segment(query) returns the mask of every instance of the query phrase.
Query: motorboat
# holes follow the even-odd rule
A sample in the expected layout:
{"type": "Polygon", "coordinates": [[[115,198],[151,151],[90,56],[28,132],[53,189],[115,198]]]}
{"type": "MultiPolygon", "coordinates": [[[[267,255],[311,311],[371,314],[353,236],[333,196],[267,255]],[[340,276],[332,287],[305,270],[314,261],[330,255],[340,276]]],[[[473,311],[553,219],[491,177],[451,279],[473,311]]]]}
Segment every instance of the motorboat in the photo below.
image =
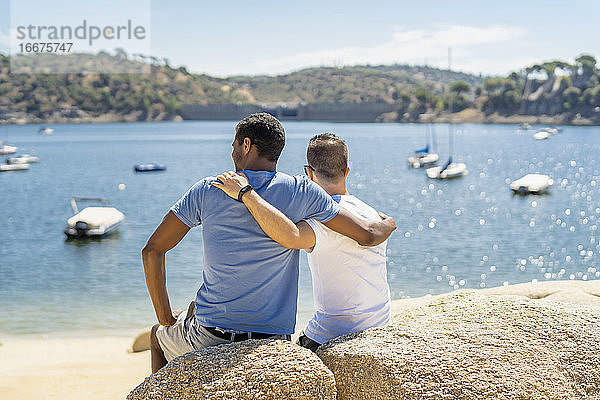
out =
{"type": "Polygon", "coordinates": [[[54,131],[54,129],[43,126],[44,127],[40,127],[40,129],[38,131],[39,134],[48,135],[52,134],[54,131]]]}
{"type": "Polygon", "coordinates": [[[16,153],[16,152],[18,148],[17,147],[8,145],[3,142],[0,141],[0,155],[5,155],[12,154],[16,153]]]}
{"type": "Polygon", "coordinates": [[[468,173],[465,163],[454,163],[450,157],[448,161],[443,167],[437,166],[426,169],[426,173],[429,179],[451,179],[460,177],[468,173]]]}
{"type": "Polygon", "coordinates": [[[6,160],[7,164],[27,164],[40,162],[38,157],[27,154],[22,154],[24,155],[14,156],[16,157],[11,157],[6,160]]]}
{"type": "Polygon", "coordinates": [[[133,169],[137,172],[145,172],[162,171],[166,170],[166,166],[162,164],[154,163],[151,163],[147,164],[136,164],[133,169]]]}
{"type": "Polygon", "coordinates": [[[11,171],[28,170],[30,166],[29,164],[0,164],[0,172],[11,171]]]}
{"type": "Polygon", "coordinates": [[[541,130],[533,135],[534,139],[539,140],[543,140],[548,139],[551,135],[552,134],[544,130],[541,130]]]}
{"type": "Polygon", "coordinates": [[[553,179],[546,175],[540,174],[527,174],[521,178],[514,181],[510,184],[510,188],[516,193],[521,194],[539,194],[547,191],[549,187],[553,185],[553,179]]]}
{"type": "Polygon", "coordinates": [[[73,197],[70,203],[75,214],[68,219],[64,232],[68,238],[99,238],[104,237],[114,232],[125,218],[124,214],[115,208],[109,206],[108,200],[101,198],[95,198],[73,197]],[[85,208],[79,212],[77,201],[90,201],[103,203],[105,205],[98,207],[94,206],[85,208]]]}

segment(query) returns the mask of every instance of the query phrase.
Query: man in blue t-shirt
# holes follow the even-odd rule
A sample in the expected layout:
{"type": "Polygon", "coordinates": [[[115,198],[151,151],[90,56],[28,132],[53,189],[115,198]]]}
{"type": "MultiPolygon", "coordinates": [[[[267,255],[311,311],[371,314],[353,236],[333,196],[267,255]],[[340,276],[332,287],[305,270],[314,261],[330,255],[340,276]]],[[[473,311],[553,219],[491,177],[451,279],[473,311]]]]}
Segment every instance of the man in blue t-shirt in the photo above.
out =
{"type": "Polygon", "coordinates": [[[241,201],[243,196],[257,194],[281,211],[293,222],[309,219],[317,220],[333,230],[354,239],[361,245],[371,246],[384,242],[395,228],[394,220],[388,217],[376,222],[370,222],[358,218],[340,207],[324,190],[304,176],[292,176],[276,171],[276,163],[285,143],[284,129],[276,118],[266,113],[252,115],[237,123],[232,155],[236,172],[244,172],[250,184],[240,190],[236,201],[212,185],[217,178],[207,177],[195,183],[169,211],[149,239],[142,252],[146,283],[159,323],[151,329],[152,369],[153,373],[175,357],[200,348],[254,338],[289,338],[295,327],[298,286],[299,250],[285,248],[267,236],[241,201]],[[166,286],[165,253],[179,243],[190,229],[202,225],[204,252],[202,284],[187,313],[174,313],[171,308],[166,286]]]}

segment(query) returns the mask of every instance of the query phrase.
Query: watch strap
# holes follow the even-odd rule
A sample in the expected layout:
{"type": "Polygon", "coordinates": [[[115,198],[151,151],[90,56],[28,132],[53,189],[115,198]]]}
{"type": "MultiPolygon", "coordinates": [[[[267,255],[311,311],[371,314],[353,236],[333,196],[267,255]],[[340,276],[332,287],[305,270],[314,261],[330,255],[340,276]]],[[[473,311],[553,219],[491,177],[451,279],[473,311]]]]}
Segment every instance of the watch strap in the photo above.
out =
{"type": "Polygon", "coordinates": [[[240,190],[238,194],[237,201],[242,202],[242,198],[244,194],[252,190],[252,186],[248,184],[249,185],[247,185],[241,189],[240,190]]]}

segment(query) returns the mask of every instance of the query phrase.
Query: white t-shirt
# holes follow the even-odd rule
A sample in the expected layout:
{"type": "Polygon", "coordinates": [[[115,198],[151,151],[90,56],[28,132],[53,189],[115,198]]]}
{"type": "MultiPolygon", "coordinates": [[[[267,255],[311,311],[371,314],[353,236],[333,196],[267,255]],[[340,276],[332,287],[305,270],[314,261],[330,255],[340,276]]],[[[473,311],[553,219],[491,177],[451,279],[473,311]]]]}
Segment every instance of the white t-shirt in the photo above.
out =
{"type": "MultiPolygon", "coordinates": [[[[390,320],[391,304],[386,268],[386,242],[374,247],[363,247],[353,240],[331,230],[319,222],[311,219],[307,221],[315,233],[316,243],[312,251],[307,254],[312,276],[315,312],[304,331],[306,336],[321,344],[341,335],[387,324],[390,320]]],[[[352,213],[368,220],[380,220],[379,216],[373,208],[351,195],[333,195],[334,200],[339,201],[340,206],[352,213]]]]}

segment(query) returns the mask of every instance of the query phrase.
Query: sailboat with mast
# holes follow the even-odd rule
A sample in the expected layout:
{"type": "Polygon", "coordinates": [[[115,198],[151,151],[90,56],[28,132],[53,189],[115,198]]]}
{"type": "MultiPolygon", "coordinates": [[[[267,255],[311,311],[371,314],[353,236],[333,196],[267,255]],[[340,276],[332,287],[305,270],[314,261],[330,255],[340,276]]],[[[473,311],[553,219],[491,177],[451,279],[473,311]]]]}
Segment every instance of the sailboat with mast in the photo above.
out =
{"type": "Polygon", "coordinates": [[[428,123],[426,129],[427,143],[424,149],[415,150],[414,154],[408,157],[408,163],[410,167],[415,168],[419,168],[430,167],[436,164],[439,159],[439,156],[437,152],[433,151],[433,146],[437,147],[434,127],[432,123],[428,123]]]}
{"type": "MultiPolygon", "coordinates": [[[[452,158],[453,154],[454,140],[454,127],[451,116],[453,109],[452,95],[450,93],[449,102],[449,156],[447,162],[442,167],[438,166],[426,169],[427,176],[432,179],[451,179],[460,177],[468,173],[465,163],[455,163],[452,158]]],[[[451,51],[449,47],[448,52],[448,57],[449,71],[451,71],[451,51]]]]}

